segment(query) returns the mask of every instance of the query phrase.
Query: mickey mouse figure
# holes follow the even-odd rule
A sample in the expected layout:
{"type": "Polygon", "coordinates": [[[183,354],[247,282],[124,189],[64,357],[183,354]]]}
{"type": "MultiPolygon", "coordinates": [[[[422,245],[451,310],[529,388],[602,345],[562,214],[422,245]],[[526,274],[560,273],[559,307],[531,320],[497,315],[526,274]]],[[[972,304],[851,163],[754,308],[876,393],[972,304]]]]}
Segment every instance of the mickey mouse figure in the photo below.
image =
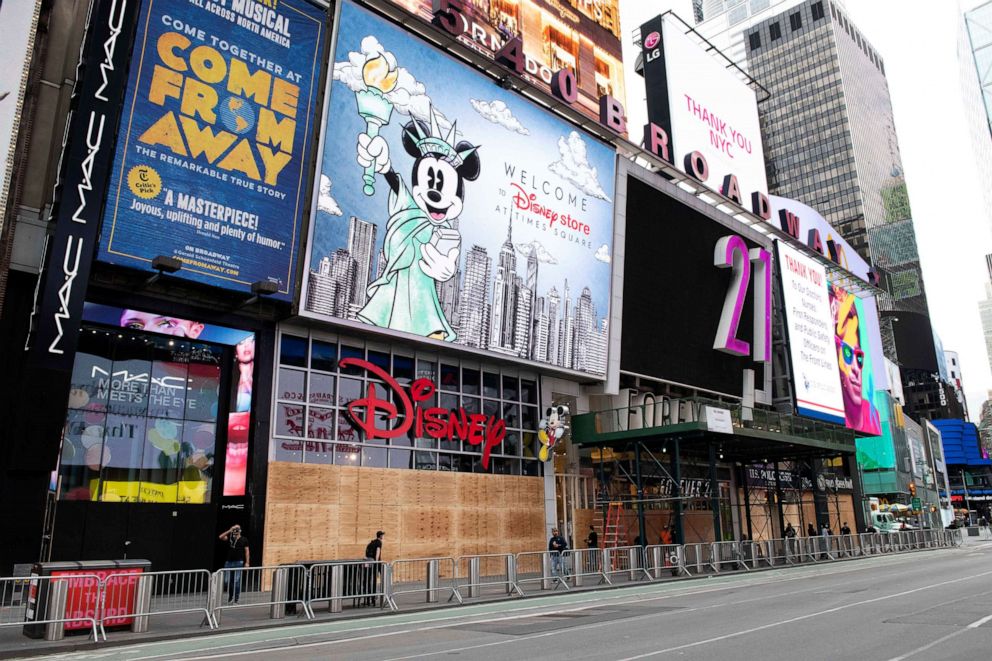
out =
{"type": "Polygon", "coordinates": [[[381,276],[368,285],[368,301],[358,315],[359,319],[370,324],[450,342],[455,340],[456,334],[443,313],[435,284],[449,280],[456,273],[460,250],[460,235],[453,225],[464,209],[465,181],[477,180],[481,169],[478,147],[466,141],[455,142],[456,128],[454,123],[446,136],[442,136],[435,111],[430,107],[430,127],[414,118],[401,130],[403,150],[413,158],[409,187],[393,168],[389,145],[381,135],[372,137],[364,133],[358,135],[357,161],[364,168],[370,166],[384,177],[389,187],[389,215],[382,249],[386,264],[381,276]]]}
{"type": "Polygon", "coordinates": [[[547,461],[556,442],[562,438],[567,428],[567,418],[569,414],[569,408],[565,405],[553,405],[546,410],[546,417],[539,422],[538,438],[542,445],[539,451],[539,460],[547,461]]]}

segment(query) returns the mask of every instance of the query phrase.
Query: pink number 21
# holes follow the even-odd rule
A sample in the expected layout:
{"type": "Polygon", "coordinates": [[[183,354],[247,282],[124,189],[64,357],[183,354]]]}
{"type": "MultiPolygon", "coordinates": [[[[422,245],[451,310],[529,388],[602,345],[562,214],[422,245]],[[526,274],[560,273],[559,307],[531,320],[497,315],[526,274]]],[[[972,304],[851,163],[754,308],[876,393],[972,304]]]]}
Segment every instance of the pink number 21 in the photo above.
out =
{"type": "Polygon", "coordinates": [[[754,361],[767,363],[771,357],[771,254],[763,248],[748,249],[743,238],[738,235],[727,235],[717,242],[714,253],[714,265],[720,268],[732,268],[732,280],[726,296],[714,344],[714,349],[739,356],[745,356],[751,353],[754,361]],[[737,337],[738,329],[750,282],[752,265],[754,265],[756,290],[754,300],[753,353],[751,344],[737,337]]]}

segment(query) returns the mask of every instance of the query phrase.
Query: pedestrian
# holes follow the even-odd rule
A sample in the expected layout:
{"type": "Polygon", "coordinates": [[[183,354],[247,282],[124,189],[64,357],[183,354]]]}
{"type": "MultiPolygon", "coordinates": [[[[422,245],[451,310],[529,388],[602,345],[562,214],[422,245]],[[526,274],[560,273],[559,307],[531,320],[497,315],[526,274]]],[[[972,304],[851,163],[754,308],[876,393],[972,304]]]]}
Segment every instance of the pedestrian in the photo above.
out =
{"type": "Polygon", "coordinates": [[[557,576],[561,576],[563,563],[562,553],[567,549],[567,542],[560,534],[559,529],[555,528],[552,531],[552,535],[549,540],[548,548],[552,563],[552,573],[557,576]]]}
{"type": "Polygon", "coordinates": [[[847,522],[843,522],[842,526],[840,530],[841,534],[844,535],[849,535],[851,534],[851,530],[847,522]]]}
{"type": "Polygon", "coordinates": [[[599,566],[598,555],[598,534],[593,525],[590,525],[588,534],[586,540],[587,547],[589,550],[587,553],[588,558],[587,565],[588,570],[593,572],[598,571],[599,566]]]}
{"type": "Polygon", "coordinates": [[[365,550],[366,566],[366,585],[365,596],[363,605],[367,605],[374,606],[376,601],[375,595],[378,591],[377,587],[382,570],[381,558],[383,543],[384,531],[378,530],[376,534],[375,538],[369,542],[365,550]]]}
{"type": "Polygon", "coordinates": [[[832,533],[827,522],[823,522],[821,529],[821,560],[825,560],[829,558],[829,554],[830,542],[829,538],[832,533]]]}
{"type": "Polygon", "coordinates": [[[840,541],[841,547],[845,556],[848,556],[848,550],[853,550],[853,543],[850,537],[851,533],[851,530],[846,521],[842,523],[840,530],[842,537],[840,541]]]}
{"type": "Polygon", "coordinates": [[[814,523],[809,522],[807,528],[807,536],[812,537],[816,537],[817,535],[816,530],[813,524],[814,523]]]}
{"type": "Polygon", "coordinates": [[[227,547],[224,568],[232,571],[224,571],[224,588],[228,593],[228,603],[238,603],[240,598],[243,568],[250,566],[250,551],[248,538],[242,535],[240,524],[236,524],[219,535],[219,539],[225,543],[227,547]]]}
{"type": "Polygon", "coordinates": [[[662,530],[660,534],[660,545],[670,545],[673,543],[672,532],[669,525],[665,525],[662,530]]]}

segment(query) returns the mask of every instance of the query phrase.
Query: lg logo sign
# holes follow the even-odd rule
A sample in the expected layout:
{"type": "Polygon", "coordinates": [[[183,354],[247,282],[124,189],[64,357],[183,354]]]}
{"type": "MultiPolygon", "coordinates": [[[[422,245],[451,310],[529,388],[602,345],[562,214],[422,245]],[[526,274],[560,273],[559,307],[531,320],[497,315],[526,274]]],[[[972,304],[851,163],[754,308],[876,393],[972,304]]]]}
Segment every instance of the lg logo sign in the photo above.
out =
{"type": "Polygon", "coordinates": [[[652,62],[660,57],[660,51],[657,47],[662,39],[659,32],[655,31],[648,34],[645,38],[643,43],[645,52],[645,58],[647,62],[652,62]]]}

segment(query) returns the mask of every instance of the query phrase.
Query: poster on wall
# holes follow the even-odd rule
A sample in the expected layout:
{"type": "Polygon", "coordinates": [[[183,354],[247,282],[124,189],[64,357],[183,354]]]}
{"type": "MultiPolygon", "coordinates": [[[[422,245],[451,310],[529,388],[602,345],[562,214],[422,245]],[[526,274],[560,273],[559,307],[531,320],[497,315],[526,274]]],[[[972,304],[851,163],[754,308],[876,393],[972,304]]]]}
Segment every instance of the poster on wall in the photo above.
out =
{"type": "Polygon", "coordinates": [[[822,419],[840,424],[844,423],[844,405],[838,373],[837,357],[825,268],[820,264],[778,240],[777,248],[788,337],[797,411],[804,416],[822,419]]]}
{"type": "Polygon", "coordinates": [[[324,12],[302,0],[281,0],[277,3],[237,2],[229,4],[146,0],[142,8],[101,239],[99,260],[147,270],[156,256],[172,257],[183,263],[177,276],[224,288],[249,290],[256,281],[276,284],[276,297],[290,299],[294,290],[294,261],[308,177],[304,175],[314,132],[313,122],[324,40],[324,12]]]}
{"type": "MultiPolygon", "coordinates": [[[[520,38],[525,72],[521,77],[550,94],[553,74],[562,69],[569,69],[576,73],[578,98],[574,107],[595,121],[599,121],[599,98],[604,95],[614,96],[623,104],[625,95],[623,72],[619,0],[484,0],[446,0],[447,10],[455,16],[456,29],[461,30],[460,42],[488,58],[493,58],[510,39],[520,38]]],[[[434,0],[390,0],[428,22],[433,20],[434,0]]]]}
{"type": "Polygon", "coordinates": [[[9,0],[0,4],[0,60],[4,65],[0,70],[0,229],[5,217],[9,189],[12,175],[13,161],[32,52],[39,11],[41,4],[40,0],[9,0]]]}
{"type": "Polygon", "coordinates": [[[452,343],[596,376],[605,375],[612,248],[614,151],[400,28],[347,1],[342,6],[324,131],[300,314],[441,343],[452,343]]]}

